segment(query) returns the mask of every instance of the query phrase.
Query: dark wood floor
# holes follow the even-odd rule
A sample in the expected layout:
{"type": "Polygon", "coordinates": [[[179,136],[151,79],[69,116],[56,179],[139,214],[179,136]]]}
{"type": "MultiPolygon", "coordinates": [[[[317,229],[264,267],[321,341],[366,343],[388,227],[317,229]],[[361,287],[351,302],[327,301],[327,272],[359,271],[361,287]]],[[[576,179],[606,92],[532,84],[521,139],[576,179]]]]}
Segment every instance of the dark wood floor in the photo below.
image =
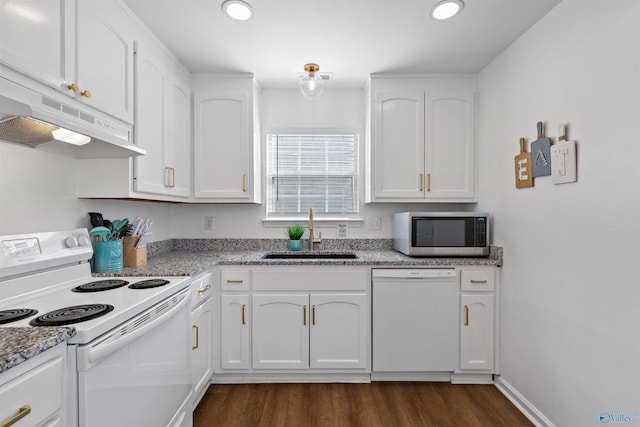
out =
{"type": "Polygon", "coordinates": [[[492,426],[533,426],[493,385],[453,385],[445,383],[417,382],[375,382],[370,384],[267,384],[211,385],[194,413],[194,427],[232,426],[296,426],[366,427],[425,426],[492,426]]]}

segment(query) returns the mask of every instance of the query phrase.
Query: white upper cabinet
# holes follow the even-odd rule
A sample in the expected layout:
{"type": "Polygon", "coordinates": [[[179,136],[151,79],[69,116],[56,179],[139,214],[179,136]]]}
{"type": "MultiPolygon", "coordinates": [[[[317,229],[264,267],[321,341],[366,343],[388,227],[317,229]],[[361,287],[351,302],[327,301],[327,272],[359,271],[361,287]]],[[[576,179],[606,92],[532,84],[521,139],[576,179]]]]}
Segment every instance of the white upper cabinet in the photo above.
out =
{"type": "Polygon", "coordinates": [[[75,23],[76,0],[30,0],[24,1],[0,0],[0,63],[23,73],[64,93],[70,93],[67,85],[73,83],[75,78],[75,61],[73,44],[75,39],[74,26],[67,23],[75,23]]]}
{"type": "Polygon", "coordinates": [[[152,46],[139,43],[136,49],[136,89],[135,140],[137,144],[147,150],[147,155],[134,158],[134,190],[139,192],[186,197],[190,196],[191,188],[190,91],[190,82],[187,73],[180,75],[170,71],[173,64],[152,46]]]}
{"type": "Polygon", "coordinates": [[[83,102],[128,123],[133,123],[133,74],[134,36],[128,25],[122,25],[126,18],[125,12],[116,2],[100,0],[78,0],[77,43],[77,87],[76,96],[83,102]]]}
{"type": "Polygon", "coordinates": [[[366,152],[367,153],[366,202],[475,202],[475,77],[454,78],[372,78],[368,92],[369,125],[366,152]]]}
{"type": "Polygon", "coordinates": [[[17,72],[2,71],[7,77],[22,84],[33,85],[28,78],[33,79],[127,123],[133,123],[133,39],[131,22],[120,4],[113,1],[81,0],[38,0],[16,1],[0,0],[0,63],[17,72]]]}
{"type": "Polygon", "coordinates": [[[252,203],[260,203],[260,136],[257,110],[259,91],[252,76],[226,77],[196,76],[192,81],[194,96],[194,196],[198,201],[252,203]]]}

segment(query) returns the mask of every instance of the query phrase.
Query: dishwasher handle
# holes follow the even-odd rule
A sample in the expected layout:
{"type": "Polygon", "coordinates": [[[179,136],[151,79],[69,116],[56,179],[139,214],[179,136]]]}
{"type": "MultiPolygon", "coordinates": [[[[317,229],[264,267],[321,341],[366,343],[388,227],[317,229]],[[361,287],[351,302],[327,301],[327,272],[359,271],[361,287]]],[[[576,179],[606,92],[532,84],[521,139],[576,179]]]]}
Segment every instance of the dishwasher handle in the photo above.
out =
{"type": "Polygon", "coordinates": [[[401,280],[410,279],[456,279],[456,272],[455,268],[416,268],[412,269],[372,269],[372,280],[381,279],[403,279],[401,280]]]}
{"type": "Polygon", "coordinates": [[[184,290],[153,307],[119,327],[112,333],[103,339],[93,345],[84,347],[79,347],[77,353],[79,370],[85,370],[105,357],[128,344],[142,335],[159,326],[170,318],[191,301],[189,297],[191,290],[188,288],[184,290]],[[162,310],[157,308],[162,306],[162,310]]]}

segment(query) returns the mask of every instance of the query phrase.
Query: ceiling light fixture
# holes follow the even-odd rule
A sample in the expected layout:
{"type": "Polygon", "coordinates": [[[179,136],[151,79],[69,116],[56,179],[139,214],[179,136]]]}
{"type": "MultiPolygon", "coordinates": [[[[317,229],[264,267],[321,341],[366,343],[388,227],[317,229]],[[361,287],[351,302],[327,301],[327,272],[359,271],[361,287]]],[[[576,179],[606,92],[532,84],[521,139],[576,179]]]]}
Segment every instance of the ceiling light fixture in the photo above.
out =
{"type": "Polygon", "coordinates": [[[464,7],[464,4],[462,0],[442,0],[433,6],[431,13],[432,18],[439,20],[444,20],[449,19],[461,12],[464,7]]]}
{"type": "Polygon", "coordinates": [[[222,10],[231,18],[235,20],[241,21],[245,21],[251,19],[253,15],[253,9],[251,5],[242,0],[227,0],[222,3],[222,10]]]}
{"type": "Polygon", "coordinates": [[[300,89],[304,97],[310,100],[315,100],[319,98],[323,90],[323,78],[317,73],[320,69],[319,65],[313,63],[309,63],[304,66],[305,73],[307,73],[300,78],[300,89]]]}

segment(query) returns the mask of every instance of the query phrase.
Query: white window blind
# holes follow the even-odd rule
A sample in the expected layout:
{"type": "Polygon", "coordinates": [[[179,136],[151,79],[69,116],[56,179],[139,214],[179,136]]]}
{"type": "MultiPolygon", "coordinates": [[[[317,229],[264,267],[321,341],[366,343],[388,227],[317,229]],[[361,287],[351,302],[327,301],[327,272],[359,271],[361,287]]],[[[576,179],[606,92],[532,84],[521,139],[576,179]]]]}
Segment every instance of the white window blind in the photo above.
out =
{"type": "Polygon", "coordinates": [[[359,207],[358,183],[359,173],[359,134],[324,134],[280,133],[267,135],[267,215],[275,216],[291,214],[306,213],[313,207],[314,212],[338,215],[357,214],[359,207]]]}

